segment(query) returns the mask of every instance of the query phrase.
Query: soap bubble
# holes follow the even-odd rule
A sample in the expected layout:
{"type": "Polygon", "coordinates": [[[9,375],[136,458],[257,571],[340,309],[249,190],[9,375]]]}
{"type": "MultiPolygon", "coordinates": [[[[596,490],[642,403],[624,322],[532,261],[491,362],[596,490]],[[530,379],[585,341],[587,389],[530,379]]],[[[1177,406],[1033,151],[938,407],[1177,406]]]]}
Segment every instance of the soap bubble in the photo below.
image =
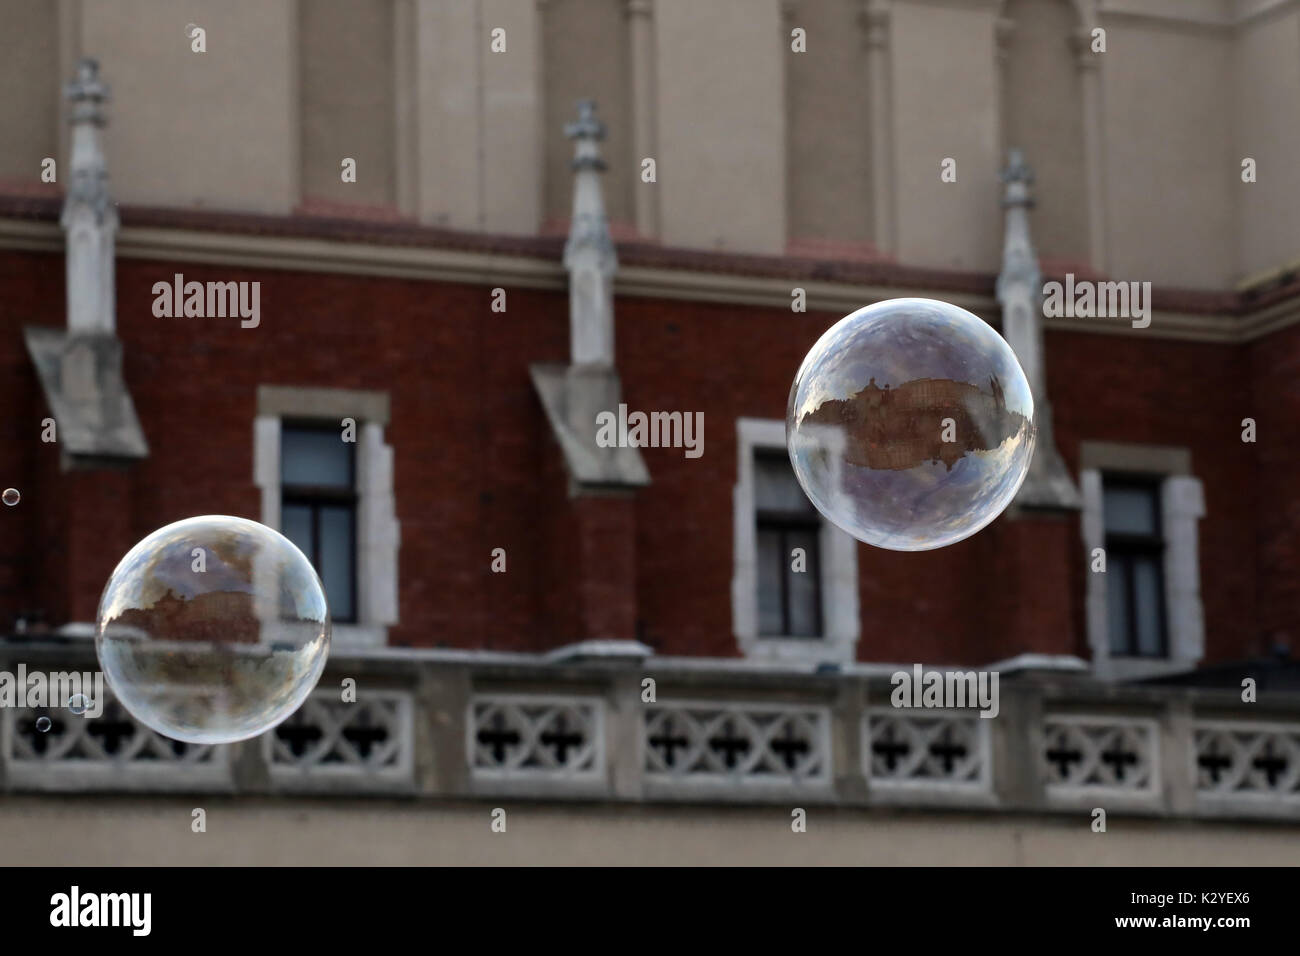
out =
{"type": "Polygon", "coordinates": [[[1013,499],[1029,468],[1035,438],[1033,393],[1010,347],[991,327],[970,312],[937,300],[911,298],[883,301],[854,312],[831,327],[807,354],[792,385],[787,410],[787,445],[795,473],[808,498],[830,521],[865,543],[892,550],[909,551],[936,549],[969,537],[996,518],[1013,499]]]}
{"type": "Polygon", "coordinates": [[[96,645],[102,670],[120,703],[138,720],[167,737],[194,743],[228,743],[256,736],[280,723],[300,706],[319,679],[327,657],[332,627],[321,581],[303,553],[280,533],[253,521],[227,516],[201,516],[173,523],[146,537],[122,559],[107,583],[99,605],[96,645]]]}
{"type": "Polygon", "coordinates": [[[0,496],[6,506],[15,506],[20,502],[21,496],[19,491],[14,488],[6,488],[0,496]]]}
{"type": "Polygon", "coordinates": [[[83,715],[90,706],[89,698],[83,694],[76,694],[71,697],[68,702],[68,709],[75,715],[83,715]]]}
{"type": "Polygon", "coordinates": [[[47,732],[51,729],[52,725],[51,719],[45,716],[41,716],[36,720],[35,725],[38,731],[43,733],[47,732]]]}

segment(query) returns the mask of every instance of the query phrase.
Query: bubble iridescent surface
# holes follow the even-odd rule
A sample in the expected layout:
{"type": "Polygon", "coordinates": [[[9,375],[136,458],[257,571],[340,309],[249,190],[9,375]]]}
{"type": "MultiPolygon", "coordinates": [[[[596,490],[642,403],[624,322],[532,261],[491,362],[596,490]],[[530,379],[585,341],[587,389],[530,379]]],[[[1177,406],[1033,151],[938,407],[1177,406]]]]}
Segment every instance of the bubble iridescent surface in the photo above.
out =
{"type": "Polygon", "coordinates": [[[20,502],[21,498],[20,492],[14,488],[6,488],[0,496],[0,500],[3,500],[4,504],[11,506],[15,506],[20,502]]]}
{"type": "Polygon", "coordinates": [[[68,699],[68,708],[74,715],[83,715],[90,706],[89,698],[83,694],[77,694],[68,699]]]}
{"type": "Polygon", "coordinates": [[[917,551],[948,546],[977,532],[1000,514],[1014,497],[1028,471],[1035,439],[1033,392],[1011,348],[990,326],[968,311],[938,300],[891,299],[856,311],[832,326],[813,346],[797,372],[787,406],[787,444],[794,471],[808,498],[829,520],[863,542],[890,550],[917,551]]]}
{"type": "Polygon", "coordinates": [[[35,726],[38,731],[44,733],[49,731],[52,726],[52,722],[49,717],[42,716],[37,719],[35,726]]]}
{"type": "Polygon", "coordinates": [[[138,720],[167,737],[194,743],[226,743],[253,737],[277,725],[299,707],[318,681],[327,657],[331,630],[326,598],[319,578],[302,551],[277,532],[253,521],[227,516],[201,516],[173,523],[146,537],[122,559],[107,583],[99,605],[96,645],[103,674],[121,704],[138,720]]]}

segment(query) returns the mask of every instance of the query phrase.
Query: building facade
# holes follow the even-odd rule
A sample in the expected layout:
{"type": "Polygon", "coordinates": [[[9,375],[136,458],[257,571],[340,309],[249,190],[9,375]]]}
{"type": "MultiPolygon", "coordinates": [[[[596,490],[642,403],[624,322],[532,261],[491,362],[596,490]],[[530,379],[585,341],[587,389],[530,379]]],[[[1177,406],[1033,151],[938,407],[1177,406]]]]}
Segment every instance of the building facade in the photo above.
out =
{"type": "MultiPolygon", "coordinates": [[[[663,830],[678,860],[863,860],[822,838],[788,856],[789,814],[798,807],[893,862],[937,861],[955,825],[964,857],[1002,862],[1115,862],[1140,845],[1143,859],[1285,860],[1300,843],[1300,692],[1292,665],[1300,635],[1300,495],[1291,479],[1300,429],[1295,111],[1300,82],[1300,5],[1290,0],[543,0],[192,3],[1,0],[6,96],[0,117],[0,349],[6,484],[22,501],[0,515],[0,621],[5,666],[90,667],[98,593],[122,554],[156,527],[197,513],[241,514],[285,531],[317,564],[336,616],[331,665],[313,700],[281,728],[237,748],[173,748],[119,711],[34,732],[35,713],[0,709],[0,833],[130,790],[125,817],[198,805],[176,792],[224,801],[237,859],[263,860],[265,818],[322,794],[345,800],[316,812],[371,815],[374,859],[407,861],[409,833],[428,814],[453,861],[513,857],[450,831],[499,809],[591,834],[577,860],[609,860],[663,830]],[[895,553],[858,545],[808,507],[784,459],[786,396],[799,361],[830,323],[865,304],[908,294],[952,301],[998,327],[1023,363],[1041,411],[1034,471],[1013,508],[974,538],[936,552],[895,553]],[[1000,673],[999,715],[893,707],[891,675],[916,666],[1000,673]],[[605,447],[592,427],[599,413],[660,415],[673,447],[605,447]],[[1142,837],[1123,849],[1091,828],[1095,808],[1118,814],[1142,837]],[[899,812],[907,835],[891,850],[873,826],[899,812]],[[354,704],[336,690],[350,676],[362,688],[354,704]]],[[[201,861],[216,849],[124,850],[100,814],[67,833],[111,859],[201,861]]],[[[277,829],[288,858],[359,860],[362,849],[321,852],[309,825],[277,829]]],[[[554,853],[553,836],[519,836],[515,861],[554,853]]]]}

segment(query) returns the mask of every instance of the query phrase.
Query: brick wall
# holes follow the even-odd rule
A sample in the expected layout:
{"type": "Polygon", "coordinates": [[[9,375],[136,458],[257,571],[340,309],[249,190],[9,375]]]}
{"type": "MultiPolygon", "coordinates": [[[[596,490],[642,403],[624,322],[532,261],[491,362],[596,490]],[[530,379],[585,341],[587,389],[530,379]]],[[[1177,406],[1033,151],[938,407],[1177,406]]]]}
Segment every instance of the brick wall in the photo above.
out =
{"type": "MultiPolygon", "coordinates": [[[[347,387],[390,391],[398,518],[401,522],[400,623],[390,634],[394,644],[534,650],[592,636],[640,637],[665,654],[735,655],[731,625],[732,513],[737,416],[782,419],[792,375],[807,349],[838,315],[715,304],[626,299],[617,303],[617,360],[630,409],[704,412],[704,455],[688,460],[681,449],[643,449],[654,484],[629,503],[616,498],[574,499],[527,372],[529,363],[568,359],[566,295],[508,288],[508,311],[492,313],[490,287],[127,260],[118,262],[118,328],[125,347],[125,374],[152,453],[128,473],[60,474],[56,447],[38,441],[45,405],[20,336],[23,324],[63,325],[62,256],[5,252],[0,255],[0,427],[6,453],[0,483],[23,490],[22,506],[0,512],[0,627],[21,610],[44,607],[52,624],[90,619],[108,571],[135,541],[166,522],[215,511],[259,518],[259,497],[252,480],[252,432],[258,384],[347,387]],[[242,330],[238,319],[154,318],[152,285],[179,271],[190,281],[261,281],[261,326],[242,330]],[[491,573],[491,552],[507,549],[507,573],[491,573]]],[[[1292,473],[1298,454],[1300,328],[1246,346],[1228,347],[1125,335],[1048,333],[1046,347],[1058,442],[1076,474],[1081,440],[1108,440],[1188,446],[1209,512],[1200,527],[1208,658],[1229,659],[1262,652],[1276,636],[1297,635],[1300,503],[1292,473]],[[1240,442],[1240,420],[1249,415],[1261,423],[1257,446],[1240,442]]],[[[974,538],[934,553],[893,553],[860,546],[861,657],[872,660],[978,663],[1027,651],[1084,654],[1082,547],[1077,520],[1003,517],[974,538]]]]}

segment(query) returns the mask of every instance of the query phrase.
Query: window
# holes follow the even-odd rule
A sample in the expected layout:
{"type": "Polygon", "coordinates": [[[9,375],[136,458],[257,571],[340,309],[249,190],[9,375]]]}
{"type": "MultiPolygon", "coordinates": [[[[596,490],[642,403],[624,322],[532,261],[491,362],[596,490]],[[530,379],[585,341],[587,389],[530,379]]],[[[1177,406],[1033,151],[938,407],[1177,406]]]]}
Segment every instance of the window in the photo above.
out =
{"type": "Polygon", "coordinates": [[[344,623],[357,621],[356,581],[357,509],[355,443],[343,441],[339,428],[286,424],[281,428],[281,530],[312,562],[323,582],[333,619],[344,623]]]}
{"type": "Polygon", "coordinates": [[[387,627],[398,623],[400,524],[396,515],[393,449],[383,439],[389,419],[389,396],[377,391],[273,385],[259,385],[257,391],[257,413],[253,431],[253,479],[261,494],[261,522],[293,539],[314,564],[324,583],[335,627],[332,640],[336,647],[383,647],[387,642],[387,627]],[[342,441],[344,428],[355,428],[355,442],[342,441]]]}
{"type": "Polygon", "coordinates": [[[760,636],[819,637],[822,633],[819,539],[821,518],[800,488],[785,453],[762,450],[755,457],[755,512],[758,558],[757,590],[760,636]]]}
{"type": "Polygon", "coordinates": [[[1080,445],[1080,481],[1086,585],[1085,616],[1094,672],[1105,680],[1137,680],[1180,673],[1194,668],[1204,655],[1204,625],[1200,589],[1198,524],[1206,509],[1202,482],[1192,474],[1191,454],[1186,448],[1084,440],[1080,445]],[[1097,558],[1105,554],[1104,572],[1097,558]]]}
{"type": "Polygon", "coordinates": [[[1103,475],[1103,515],[1105,538],[1108,626],[1111,654],[1120,657],[1165,657],[1167,653],[1164,566],[1165,543],[1161,526],[1159,484],[1147,479],[1108,475],[1103,475]]]}
{"type": "Polygon", "coordinates": [[[808,667],[851,663],[856,657],[860,628],[856,540],[824,519],[808,501],[794,475],[786,450],[784,421],[741,418],[737,420],[736,482],[733,498],[733,544],[732,611],[733,631],[741,652],[750,658],[808,667]]]}

